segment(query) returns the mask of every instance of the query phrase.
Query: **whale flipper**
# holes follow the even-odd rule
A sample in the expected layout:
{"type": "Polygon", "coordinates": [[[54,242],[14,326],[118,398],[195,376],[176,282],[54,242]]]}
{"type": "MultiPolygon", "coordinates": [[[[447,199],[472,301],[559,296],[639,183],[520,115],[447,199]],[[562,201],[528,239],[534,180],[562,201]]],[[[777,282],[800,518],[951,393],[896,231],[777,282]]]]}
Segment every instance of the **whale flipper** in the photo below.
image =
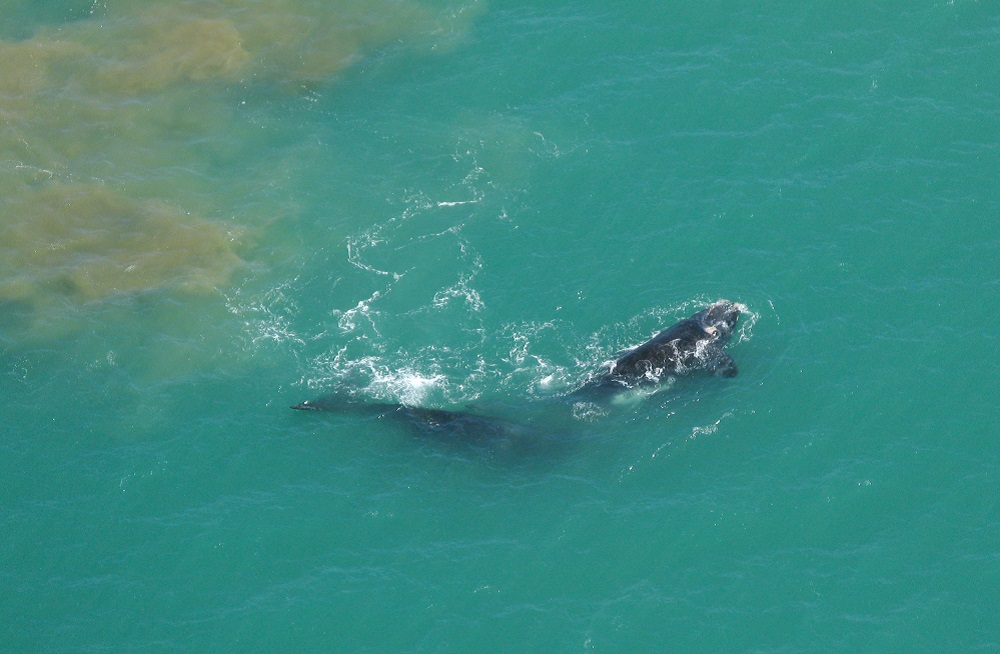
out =
{"type": "Polygon", "coordinates": [[[715,376],[730,378],[737,376],[739,372],[737,365],[730,355],[720,350],[717,357],[708,368],[710,373],[715,376]]]}

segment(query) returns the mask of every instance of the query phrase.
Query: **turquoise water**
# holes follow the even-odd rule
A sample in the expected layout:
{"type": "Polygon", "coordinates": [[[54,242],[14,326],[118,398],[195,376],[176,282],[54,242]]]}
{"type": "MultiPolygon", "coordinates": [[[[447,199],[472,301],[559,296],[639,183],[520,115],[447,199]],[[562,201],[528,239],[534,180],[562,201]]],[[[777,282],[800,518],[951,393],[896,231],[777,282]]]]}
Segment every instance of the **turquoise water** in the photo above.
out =
{"type": "Polygon", "coordinates": [[[1000,650],[1000,518],[996,437],[1000,171],[1000,13],[990,2],[596,3],[344,1],[28,3],[0,1],[0,340],[0,580],[0,647],[3,651],[466,652],[983,652],[1000,650]],[[601,363],[721,296],[750,308],[728,350],[741,368],[736,379],[688,376],[645,398],[573,414],[551,408],[601,363]],[[515,454],[422,438],[401,426],[357,416],[290,411],[289,405],[345,386],[378,401],[481,410],[525,423],[545,437],[537,450],[515,454]]]}

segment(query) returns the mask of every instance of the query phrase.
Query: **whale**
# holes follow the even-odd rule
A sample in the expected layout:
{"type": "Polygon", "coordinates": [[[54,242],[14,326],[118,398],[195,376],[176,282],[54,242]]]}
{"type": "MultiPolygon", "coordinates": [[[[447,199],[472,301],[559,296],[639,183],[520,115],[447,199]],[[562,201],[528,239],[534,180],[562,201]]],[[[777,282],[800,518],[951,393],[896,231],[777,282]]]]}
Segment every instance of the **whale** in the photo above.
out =
{"type": "Polygon", "coordinates": [[[674,325],[663,330],[644,343],[623,352],[603,371],[587,382],[584,387],[619,386],[632,387],[641,384],[658,383],[666,377],[686,375],[703,369],[713,375],[730,378],[739,375],[738,366],[723,349],[728,343],[739,320],[743,305],[722,299],[674,325]]]}
{"type": "Polygon", "coordinates": [[[357,399],[348,393],[332,393],[313,400],[308,400],[292,406],[291,409],[342,413],[407,424],[427,435],[448,434],[463,436],[471,440],[489,440],[503,438],[516,429],[514,423],[466,411],[428,408],[399,403],[383,402],[369,402],[357,399]]]}
{"type": "Polygon", "coordinates": [[[491,457],[514,461],[550,451],[566,449],[571,441],[559,430],[536,426],[530,421],[514,421],[465,410],[428,408],[400,403],[365,401],[348,392],[340,391],[290,406],[295,410],[331,412],[403,425],[417,435],[442,444],[486,454],[491,457]]]}
{"type": "MultiPolygon", "coordinates": [[[[723,349],[730,340],[745,306],[721,299],[660,332],[641,344],[622,352],[577,389],[566,395],[569,401],[602,399],[620,389],[658,384],[666,379],[703,371],[715,376],[730,378],[739,375],[738,366],[723,349]]],[[[401,403],[366,401],[350,391],[340,391],[290,406],[295,410],[333,412],[367,417],[406,425],[419,434],[494,450],[528,450],[544,434],[531,425],[464,410],[428,408],[401,403]]]]}

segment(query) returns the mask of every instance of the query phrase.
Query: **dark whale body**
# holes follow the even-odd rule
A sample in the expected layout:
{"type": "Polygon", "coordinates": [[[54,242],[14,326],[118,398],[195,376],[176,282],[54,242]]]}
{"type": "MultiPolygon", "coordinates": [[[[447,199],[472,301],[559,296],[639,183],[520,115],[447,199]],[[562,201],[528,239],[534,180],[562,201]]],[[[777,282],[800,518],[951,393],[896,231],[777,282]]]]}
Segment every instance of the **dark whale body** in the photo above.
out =
{"type": "Polygon", "coordinates": [[[419,435],[445,444],[501,456],[511,460],[564,446],[566,441],[559,433],[543,432],[531,425],[460,410],[433,409],[396,403],[362,401],[349,394],[332,394],[291,406],[292,409],[334,412],[359,416],[405,425],[419,435]]]}
{"type": "MultiPolygon", "coordinates": [[[[739,370],[730,356],[723,351],[739,319],[741,306],[727,300],[719,300],[708,307],[664,330],[645,343],[625,352],[606,369],[566,397],[573,402],[583,397],[591,398],[624,387],[629,388],[658,382],[665,378],[704,370],[721,377],[735,377],[739,370]]],[[[405,424],[422,435],[441,438],[491,450],[523,451],[532,449],[547,436],[526,425],[460,410],[432,409],[398,403],[368,402],[357,399],[353,394],[333,394],[293,405],[292,409],[348,413],[405,424]]]]}
{"type": "Polygon", "coordinates": [[[738,368],[730,356],[721,349],[729,342],[740,315],[740,306],[727,300],[719,300],[707,308],[664,330],[648,341],[622,354],[607,370],[590,381],[588,385],[606,385],[613,384],[632,386],[641,383],[657,382],[666,376],[680,375],[703,369],[717,376],[732,377],[738,375],[738,368]]]}
{"type": "Polygon", "coordinates": [[[291,409],[323,411],[360,415],[389,421],[405,423],[428,435],[442,434],[444,433],[467,437],[473,440],[497,438],[503,437],[512,426],[504,421],[463,411],[425,408],[397,403],[374,402],[374,403],[359,401],[350,396],[332,394],[291,406],[291,409]]]}

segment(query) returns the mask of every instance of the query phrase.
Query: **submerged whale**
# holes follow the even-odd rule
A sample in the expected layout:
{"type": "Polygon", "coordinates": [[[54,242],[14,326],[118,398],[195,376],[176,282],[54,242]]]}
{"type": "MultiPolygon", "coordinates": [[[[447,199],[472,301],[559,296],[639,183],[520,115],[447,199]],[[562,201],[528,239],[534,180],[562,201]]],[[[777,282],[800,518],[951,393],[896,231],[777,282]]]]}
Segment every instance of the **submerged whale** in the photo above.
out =
{"type": "Polygon", "coordinates": [[[331,394],[312,400],[308,400],[292,406],[291,409],[335,412],[362,416],[409,424],[425,434],[432,435],[443,433],[464,436],[474,440],[481,439],[486,440],[505,437],[513,428],[512,423],[464,411],[426,408],[398,403],[378,402],[365,402],[343,394],[331,394]]]}
{"type": "MultiPolygon", "coordinates": [[[[735,377],[739,368],[723,348],[730,340],[744,306],[723,299],[666,329],[644,343],[624,352],[603,371],[566,396],[571,401],[641,385],[655,384],[668,378],[703,370],[720,377],[735,377]]],[[[461,410],[432,409],[399,403],[369,402],[357,399],[353,394],[335,393],[294,405],[292,409],[346,413],[404,423],[423,435],[442,437],[492,449],[522,449],[539,435],[538,431],[523,424],[461,410]]]]}
{"type": "Polygon", "coordinates": [[[512,460],[546,451],[565,448],[569,441],[558,431],[541,429],[531,424],[512,421],[461,410],[434,409],[397,403],[363,401],[349,394],[335,393],[294,405],[291,409],[333,412],[403,424],[419,435],[450,445],[512,460]]]}

